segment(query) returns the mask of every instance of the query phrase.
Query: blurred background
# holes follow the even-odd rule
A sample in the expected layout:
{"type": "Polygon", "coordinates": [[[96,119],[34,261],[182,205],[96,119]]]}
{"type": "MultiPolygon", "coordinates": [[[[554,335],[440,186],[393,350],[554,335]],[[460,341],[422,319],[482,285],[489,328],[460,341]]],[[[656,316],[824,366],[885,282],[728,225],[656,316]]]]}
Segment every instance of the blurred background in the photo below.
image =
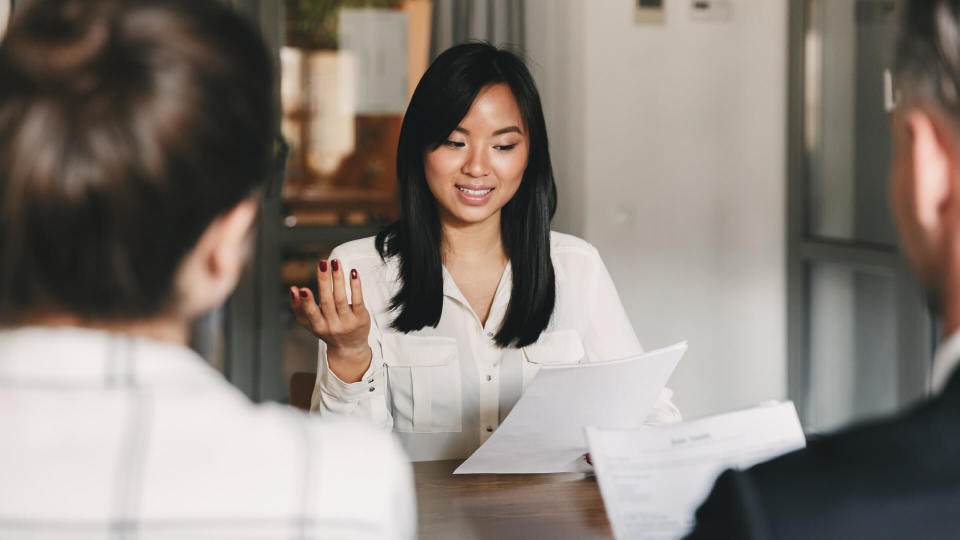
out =
{"type": "MultiPolygon", "coordinates": [[[[286,401],[292,373],[316,370],[317,341],[296,325],[285,299],[289,285],[312,286],[316,260],[344,241],[371,235],[396,215],[394,159],[405,104],[428,63],[448,45],[479,38],[523,53],[537,80],[545,108],[560,202],[554,229],[580,236],[598,246],[642,343],[648,350],[688,339],[691,348],[671,380],[677,404],[688,419],[776,399],[794,399],[807,431],[814,433],[890,410],[925,395],[936,332],[920,291],[904,262],[890,217],[886,189],[890,149],[882,73],[890,66],[900,0],[224,0],[257,23],[275,51],[281,77],[277,90],[278,127],[289,147],[285,180],[273,183],[262,206],[257,253],[236,295],[196,327],[194,347],[252,399],[286,401]]],[[[29,0],[0,0],[0,26],[26,4],[29,0]]]]}

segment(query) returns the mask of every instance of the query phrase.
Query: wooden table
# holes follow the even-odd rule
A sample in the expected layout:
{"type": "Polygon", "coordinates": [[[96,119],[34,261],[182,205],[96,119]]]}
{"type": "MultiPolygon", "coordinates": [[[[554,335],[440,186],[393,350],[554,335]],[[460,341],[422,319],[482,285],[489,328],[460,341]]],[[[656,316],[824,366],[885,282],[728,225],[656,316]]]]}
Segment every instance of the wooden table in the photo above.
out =
{"type": "Polygon", "coordinates": [[[451,475],[462,460],[447,461],[413,463],[417,497],[419,534],[421,539],[496,539],[527,538],[535,540],[613,538],[595,477],[582,474],[476,475],[451,475]]]}

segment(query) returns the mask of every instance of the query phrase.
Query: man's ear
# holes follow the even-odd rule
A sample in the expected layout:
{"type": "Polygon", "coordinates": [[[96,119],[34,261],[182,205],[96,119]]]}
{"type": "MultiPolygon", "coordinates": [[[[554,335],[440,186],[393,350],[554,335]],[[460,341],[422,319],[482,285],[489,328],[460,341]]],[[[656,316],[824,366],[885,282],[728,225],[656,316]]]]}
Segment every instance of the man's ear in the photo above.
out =
{"type": "Polygon", "coordinates": [[[925,112],[917,110],[908,113],[905,120],[910,137],[909,143],[911,156],[913,201],[914,213],[921,228],[929,232],[937,228],[942,222],[945,213],[953,211],[950,206],[959,203],[952,180],[953,170],[956,163],[950,136],[925,112]]]}

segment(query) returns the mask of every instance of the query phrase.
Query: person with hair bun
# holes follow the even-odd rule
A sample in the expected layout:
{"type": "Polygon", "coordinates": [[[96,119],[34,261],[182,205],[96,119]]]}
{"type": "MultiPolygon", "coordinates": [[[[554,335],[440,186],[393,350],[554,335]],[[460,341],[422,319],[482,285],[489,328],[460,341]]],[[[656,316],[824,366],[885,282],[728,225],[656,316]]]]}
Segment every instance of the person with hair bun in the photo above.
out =
{"type": "MultiPolygon", "coordinates": [[[[468,43],[449,48],[434,61],[417,85],[403,120],[398,145],[399,219],[376,236],[341,245],[317,265],[319,299],[307,288],[290,288],[290,302],[300,324],[320,338],[318,377],[311,408],[325,414],[359,417],[397,433],[413,460],[466,458],[494,432],[541,365],[611,360],[641,353],[642,349],[597,249],[583,240],[549,230],[558,202],[539,93],[523,61],[513,53],[485,43],[468,43]]],[[[675,422],[681,418],[666,389],[646,422],[675,422]]]]}
{"type": "Polygon", "coordinates": [[[415,535],[415,506],[410,466],[399,445],[389,436],[361,424],[312,419],[281,405],[255,406],[186,346],[192,320],[223,302],[235,287],[249,255],[261,184],[275,168],[272,58],[252,26],[217,1],[208,0],[35,0],[15,17],[0,48],[0,538],[187,538],[220,539],[313,538],[412,539],[415,535]]]}

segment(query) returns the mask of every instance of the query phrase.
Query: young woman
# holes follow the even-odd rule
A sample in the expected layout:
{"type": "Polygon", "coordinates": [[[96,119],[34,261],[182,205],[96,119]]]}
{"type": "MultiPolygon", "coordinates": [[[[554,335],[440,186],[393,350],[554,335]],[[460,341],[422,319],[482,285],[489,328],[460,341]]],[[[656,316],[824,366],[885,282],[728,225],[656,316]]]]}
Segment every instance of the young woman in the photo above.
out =
{"type": "MultiPolygon", "coordinates": [[[[396,431],[414,461],[466,457],[488,438],[517,400],[541,365],[609,360],[642,352],[640,345],[596,249],[581,239],[549,231],[556,206],[556,191],[540,99],[531,75],[518,56],[484,43],[457,45],[441,54],[423,76],[409,104],[401,129],[397,160],[401,209],[400,218],[377,236],[344,244],[318,265],[319,307],[308,288],[291,288],[291,304],[299,322],[320,338],[318,377],[311,408],[324,412],[361,417],[396,431]]],[[[651,423],[678,421],[680,417],[666,390],[647,421],[651,423]]]]}

